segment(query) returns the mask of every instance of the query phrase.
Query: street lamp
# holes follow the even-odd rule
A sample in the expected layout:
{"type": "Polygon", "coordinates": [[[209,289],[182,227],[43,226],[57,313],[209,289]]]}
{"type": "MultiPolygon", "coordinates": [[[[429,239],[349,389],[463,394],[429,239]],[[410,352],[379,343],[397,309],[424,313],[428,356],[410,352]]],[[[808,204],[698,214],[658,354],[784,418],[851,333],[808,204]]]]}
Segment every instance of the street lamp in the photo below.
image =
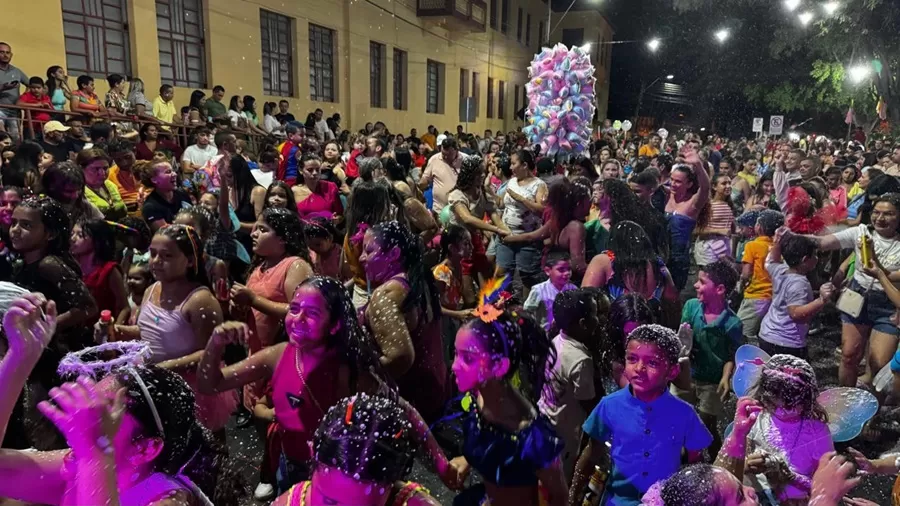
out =
{"type": "Polygon", "coordinates": [[[723,43],[727,40],[730,35],[730,33],[728,29],[721,29],[715,33],[715,36],[717,40],[721,43],[723,43]]]}
{"type": "Polygon", "coordinates": [[[670,74],[665,77],[667,78],[665,79],[670,80],[674,79],[675,76],[671,74],[670,74]]]}
{"type": "Polygon", "coordinates": [[[647,42],[647,46],[651,52],[656,52],[659,48],[661,44],[661,40],[658,38],[654,38],[647,42]]]}
{"type": "Polygon", "coordinates": [[[799,14],[798,18],[803,25],[805,26],[809,24],[812,20],[814,16],[814,14],[810,11],[806,11],[800,14],[799,14]]]}
{"type": "Polygon", "coordinates": [[[861,83],[865,79],[867,78],[870,72],[870,68],[865,65],[856,65],[848,69],[848,75],[852,83],[857,84],[861,83]]]}
{"type": "Polygon", "coordinates": [[[592,47],[592,43],[588,42],[581,46],[582,51],[586,53],[589,53],[592,47]]]}
{"type": "Polygon", "coordinates": [[[830,1],[822,5],[822,6],[826,14],[829,16],[833,15],[840,7],[840,3],[836,1],[830,1]]]}
{"type": "Polygon", "coordinates": [[[785,8],[790,12],[792,12],[797,9],[800,5],[801,4],[801,0],[785,0],[784,3],[785,8]]]}

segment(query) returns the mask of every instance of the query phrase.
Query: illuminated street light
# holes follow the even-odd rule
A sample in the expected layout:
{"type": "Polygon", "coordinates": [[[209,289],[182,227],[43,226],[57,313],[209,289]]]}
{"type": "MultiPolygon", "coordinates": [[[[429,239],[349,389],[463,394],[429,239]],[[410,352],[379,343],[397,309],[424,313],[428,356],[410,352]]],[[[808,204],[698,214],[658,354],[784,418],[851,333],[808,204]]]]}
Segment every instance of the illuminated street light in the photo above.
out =
{"type": "Polygon", "coordinates": [[[589,53],[592,47],[592,43],[589,42],[581,46],[582,51],[586,53],[589,53]]]}
{"type": "Polygon", "coordinates": [[[785,0],[784,3],[785,7],[789,12],[793,12],[795,10],[800,6],[801,2],[801,0],[785,0]]]}
{"type": "Polygon", "coordinates": [[[647,46],[650,50],[652,52],[656,52],[660,46],[662,41],[658,38],[654,38],[649,41],[648,40],[647,46]]]}
{"type": "Polygon", "coordinates": [[[858,65],[851,67],[848,71],[848,75],[850,79],[854,84],[858,84],[867,78],[870,72],[870,68],[865,65],[858,65]]]}
{"type": "Polygon", "coordinates": [[[809,24],[812,20],[814,18],[814,14],[810,11],[806,11],[800,14],[799,14],[798,18],[803,25],[805,26],[809,24]]]}
{"type": "Polygon", "coordinates": [[[824,11],[825,11],[826,15],[830,16],[834,14],[840,7],[840,3],[836,1],[830,1],[822,5],[824,11]]]}
{"type": "Polygon", "coordinates": [[[670,74],[665,77],[667,78],[665,79],[670,80],[674,79],[675,76],[671,74],[670,74]]]}
{"type": "Polygon", "coordinates": [[[715,33],[715,36],[717,40],[721,43],[723,43],[727,40],[730,35],[730,33],[728,29],[721,29],[715,33]]]}

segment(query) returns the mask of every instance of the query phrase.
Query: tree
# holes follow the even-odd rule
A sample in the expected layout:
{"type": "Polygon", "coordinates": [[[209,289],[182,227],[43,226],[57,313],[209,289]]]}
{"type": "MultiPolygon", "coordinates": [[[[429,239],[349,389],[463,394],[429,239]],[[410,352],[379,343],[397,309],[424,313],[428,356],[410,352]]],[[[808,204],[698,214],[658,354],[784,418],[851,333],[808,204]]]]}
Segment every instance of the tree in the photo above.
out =
{"type": "Polygon", "coordinates": [[[752,71],[740,74],[737,80],[745,95],[752,102],[785,112],[799,111],[830,112],[846,109],[853,100],[862,123],[875,118],[875,105],[879,97],[885,100],[891,123],[900,124],[900,38],[896,35],[900,26],[900,3],[895,0],[844,0],[832,15],[828,15],[816,4],[815,19],[807,26],[802,26],[795,13],[788,13],[781,5],[770,0],[674,0],[674,7],[681,16],[697,16],[701,11],[704,18],[738,25],[734,38],[736,45],[746,52],[748,43],[758,48],[756,53],[763,56],[762,66],[774,70],[763,75],[752,71]],[[860,65],[871,70],[871,77],[856,85],[847,77],[849,65],[860,65]]]}

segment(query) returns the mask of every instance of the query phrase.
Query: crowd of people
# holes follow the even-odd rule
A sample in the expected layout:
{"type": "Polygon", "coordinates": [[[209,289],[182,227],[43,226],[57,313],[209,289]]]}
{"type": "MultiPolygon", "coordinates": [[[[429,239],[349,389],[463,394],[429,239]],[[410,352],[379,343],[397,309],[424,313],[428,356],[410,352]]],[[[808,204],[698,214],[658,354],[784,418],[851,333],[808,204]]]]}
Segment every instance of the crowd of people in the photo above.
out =
{"type": "Polygon", "coordinates": [[[899,366],[897,320],[900,272],[900,146],[811,139],[800,141],[648,136],[626,138],[602,127],[582,158],[546,157],[517,131],[470,135],[463,130],[393,133],[381,121],[352,132],[318,109],[298,123],[283,104],[267,103],[258,121],[252,96],[234,96],[225,108],[223,87],[192,93],[190,106],[177,116],[169,86],[150,104],[139,81],[109,75],[110,94],[100,103],[86,75],[72,92],[61,67],[50,67],[46,76],[3,86],[0,97],[22,104],[49,103],[47,115],[22,126],[9,109],[0,142],[0,295],[5,347],[0,367],[0,497],[36,504],[239,504],[243,496],[242,471],[225,448],[233,426],[254,427],[265,448],[253,495],[280,505],[439,505],[423,486],[406,480],[415,457],[455,492],[454,505],[603,505],[873,504],[851,496],[859,472],[898,474],[898,455],[836,455],[807,342],[833,317],[841,320],[839,384],[872,390],[887,404],[899,366]],[[721,431],[739,346],[752,343],[771,355],[747,396],[739,399],[731,432],[721,431]],[[191,127],[190,142],[180,144],[168,129],[174,124],[191,127]],[[460,440],[441,437],[442,427],[460,427],[460,440]],[[57,119],[69,100],[72,114],[57,119]],[[693,297],[680,296],[693,280],[693,297]]]}

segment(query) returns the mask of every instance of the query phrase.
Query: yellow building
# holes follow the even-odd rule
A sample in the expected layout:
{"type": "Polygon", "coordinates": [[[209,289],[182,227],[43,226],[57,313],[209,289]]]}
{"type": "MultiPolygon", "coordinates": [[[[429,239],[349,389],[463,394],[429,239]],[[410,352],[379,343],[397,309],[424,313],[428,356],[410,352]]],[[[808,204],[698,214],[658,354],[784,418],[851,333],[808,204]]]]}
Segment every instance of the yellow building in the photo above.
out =
{"type": "MultiPolygon", "coordinates": [[[[73,89],[78,75],[93,75],[101,98],[108,89],[104,77],[112,72],[143,79],[148,100],[154,100],[161,82],[176,85],[175,105],[187,105],[192,89],[210,90],[215,84],[226,87],[226,102],[231,95],[254,95],[260,116],[263,102],[287,99],[298,121],[315,108],[341,113],[344,128],[360,129],[366,122],[380,120],[399,133],[433,124],[440,130],[452,130],[465,119],[459,104],[475,106],[475,121],[468,124],[468,131],[509,130],[521,125],[514,114],[524,106],[528,64],[546,35],[547,5],[542,0],[158,0],[28,0],[7,11],[2,38],[14,48],[13,64],[29,75],[45,76],[48,66],[60,65],[67,69],[73,89]]],[[[597,100],[600,118],[605,118],[609,79],[611,26],[598,11],[571,11],[551,34],[550,41],[581,45],[590,43],[593,64],[597,67],[597,100]]],[[[551,24],[556,25],[563,13],[554,11],[551,24]]]]}

